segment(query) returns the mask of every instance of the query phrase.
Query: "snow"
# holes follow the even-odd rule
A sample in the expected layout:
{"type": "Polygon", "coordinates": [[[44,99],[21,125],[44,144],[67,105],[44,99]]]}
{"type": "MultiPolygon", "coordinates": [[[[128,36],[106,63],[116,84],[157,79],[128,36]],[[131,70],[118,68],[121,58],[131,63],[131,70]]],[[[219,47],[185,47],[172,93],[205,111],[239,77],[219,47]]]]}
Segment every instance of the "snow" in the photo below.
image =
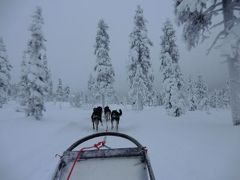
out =
{"type": "Polygon", "coordinates": [[[192,12],[196,10],[199,11],[202,9],[201,4],[206,4],[208,0],[183,0],[179,5],[177,9],[179,13],[180,12],[181,13],[182,11],[186,11],[186,9],[188,9],[192,12]]]}
{"type": "MultiPolygon", "coordinates": [[[[145,146],[147,146],[152,166],[157,180],[240,180],[240,133],[239,126],[233,126],[231,120],[231,114],[229,110],[211,110],[209,114],[200,111],[188,112],[182,116],[177,118],[168,116],[162,107],[145,107],[143,111],[132,111],[130,107],[126,106],[109,106],[113,109],[123,109],[123,115],[120,121],[119,132],[127,134],[135,138],[145,146]]],[[[59,104],[50,103],[46,104],[46,110],[43,120],[37,120],[26,118],[24,112],[16,112],[18,106],[15,102],[11,102],[0,109],[0,141],[1,145],[0,152],[0,179],[7,180],[44,180],[51,179],[59,159],[54,154],[60,154],[69,147],[72,143],[81,138],[94,132],[90,120],[91,110],[86,107],[78,108],[72,108],[70,105],[62,103],[61,110],[59,104]]],[[[108,139],[106,144],[112,147],[116,145],[121,146],[125,146],[124,142],[108,139]]],[[[105,131],[104,127],[100,126],[100,131],[105,131]]]]}
{"type": "MultiPolygon", "coordinates": [[[[147,176],[148,176],[145,169],[143,168],[147,168],[142,164],[144,163],[139,163],[141,159],[134,157],[130,157],[132,158],[122,158],[100,159],[90,159],[81,161],[77,163],[72,174],[71,175],[71,179],[88,180],[100,179],[105,180],[103,179],[126,180],[147,180],[147,176]],[[81,173],[76,171],[77,169],[81,170],[81,173]]],[[[71,168],[72,164],[71,164],[67,167],[68,171],[69,172],[71,168]]],[[[61,178],[62,179],[67,179],[67,177],[68,173],[65,173],[65,177],[61,178]]]]}

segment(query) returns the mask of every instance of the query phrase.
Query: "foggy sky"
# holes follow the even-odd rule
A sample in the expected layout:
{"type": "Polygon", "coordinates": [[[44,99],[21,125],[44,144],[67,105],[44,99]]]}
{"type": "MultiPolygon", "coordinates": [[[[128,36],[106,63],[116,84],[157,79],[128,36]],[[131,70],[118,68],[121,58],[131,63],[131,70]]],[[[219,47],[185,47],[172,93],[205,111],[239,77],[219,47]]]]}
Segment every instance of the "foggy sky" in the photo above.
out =
{"type": "MultiPolygon", "coordinates": [[[[98,20],[103,18],[109,26],[110,44],[110,55],[116,76],[115,86],[117,91],[122,92],[127,90],[126,75],[126,68],[128,60],[129,44],[129,35],[133,29],[133,19],[137,5],[141,5],[144,11],[144,15],[148,22],[147,26],[149,38],[153,41],[154,46],[151,49],[151,56],[155,79],[155,85],[159,88],[159,68],[160,64],[159,60],[160,52],[160,37],[162,34],[162,25],[168,17],[174,23],[173,0],[74,0],[0,0],[0,33],[7,47],[7,51],[10,62],[13,66],[12,76],[13,82],[19,82],[20,68],[23,52],[30,37],[29,27],[31,23],[31,17],[37,5],[42,7],[44,21],[45,23],[43,27],[44,34],[47,40],[46,44],[47,50],[48,61],[53,77],[55,88],[58,78],[63,79],[63,84],[67,85],[76,90],[87,90],[87,82],[95,64],[94,46],[98,20]]],[[[210,45],[208,41],[189,52],[183,42],[181,36],[181,28],[175,26],[177,33],[177,42],[180,52],[180,64],[182,71],[185,76],[202,74],[207,81],[210,88],[218,87],[225,82],[228,76],[226,64],[220,63],[224,61],[219,55],[217,51],[213,51],[208,57],[206,54],[206,50],[210,45]]]]}

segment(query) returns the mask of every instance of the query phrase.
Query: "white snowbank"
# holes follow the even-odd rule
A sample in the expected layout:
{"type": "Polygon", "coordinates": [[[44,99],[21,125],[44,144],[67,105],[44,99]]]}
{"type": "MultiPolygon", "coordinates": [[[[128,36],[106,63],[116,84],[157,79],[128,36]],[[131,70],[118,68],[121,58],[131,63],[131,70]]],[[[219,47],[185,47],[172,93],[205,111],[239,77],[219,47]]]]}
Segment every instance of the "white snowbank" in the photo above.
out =
{"type": "MultiPolygon", "coordinates": [[[[139,112],[135,112],[127,107],[122,107],[114,106],[123,110],[123,115],[120,123],[119,132],[126,133],[135,138],[149,149],[149,154],[155,175],[157,180],[240,180],[240,131],[239,127],[232,126],[231,116],[229,111],[212,111],[210,115],[203,112],[189,112],[179,118],[167,116],[165,110],[159,107],[147,108],[139,112]]],[[[60,154],[74,142],[79,139],[94,132],[90,120],[91,110],[72,108],[68,104],[63,104],[61,110],[58,104],[47,104],[47,110],[42,121],[25,118],[24,113],[15,111],[17,105],[13,102],[0,109],[0,179],[7,180],[45,180],[50,179],[58,161],[54,154],[60,154]]],[[[113,141],[109,139],[107,142],[109,146],[126,146],[121,142],[113,141]]],[[[100,125],[100,131],[106,130],[100,125]]]]}

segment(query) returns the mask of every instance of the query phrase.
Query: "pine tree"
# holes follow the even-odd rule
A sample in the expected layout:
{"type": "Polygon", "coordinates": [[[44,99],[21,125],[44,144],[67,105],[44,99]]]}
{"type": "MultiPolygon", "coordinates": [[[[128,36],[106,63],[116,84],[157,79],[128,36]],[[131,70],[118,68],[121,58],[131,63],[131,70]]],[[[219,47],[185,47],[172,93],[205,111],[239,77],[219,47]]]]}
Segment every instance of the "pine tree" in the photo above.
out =
{"type": "Polygon", "coordinates": [[[63,91],[64,97],[64,101],[68,102],[69,101],[70,93],[70,87],[68,86],[67,85],[64,89],[64,93],[63,91]]]}
{"type": "Polygon", "coordinates": [[[12,67],[9,62],[7,55],[6,48],[2,38],[0,36],[0,107],[1,109],[2,105],[6,103],[8,98],[8,96],[10,85],[11,75],[10,77],[10,72],[12,68],[12,67]]]}
{"type": "Polygon", "coordinates": [[[95,80],[93,76],[91,75],[93,74],[90,74],[88,82],[88,101],[89,103],[93,103],[94,105],[95,98],[94,98],[96,93],[95,82],[95,80]]]}
{"type": "Polygon", "coordinates": [[[77,108],[81,107],[81,106],[83,103],[83,93],[77,92],[78,93],[74,93],[71,97],[70,99],[70,103],[73,107],[77,107],[77,108]]]}
{"type": "Polygon", "coordinates": [[[224,108],[228,108],[230,104],[230,89],[229,84],[227,81],[226,87],[223,88],[223,104],[224,108]]]}
{"type": "Polygon", "coordinates": [[[212,102],[211,100],[211,106],[214,105],[215,105],[214,109],[215,108],[219,108],[223,109],[228,108],[229,104],[230,96],[229,98],[229,93],[227,89],[228,88],[224,88],[222,89],[218,89],[214,90],[214,91],[211,97],[213,98],[211,98],[212,102]],[[213,104],[213,102],[212,101],[215,100],[215,104],[213,104]]]}
{"type": "Polygon", "coordinates": [[[30,95],[30,89],[29,85],[30,85],[28,78],[29,68],[29,64],[28,66],[29,62],[27,60],[27,53],[25,50],[23,53],[23,58],[21,64],[21,73],[20,77],[19,88],[20,92],[19,93],[20,103],[22,106],[26,106],[28,101],[28,99],[30,95]]]}
{"type": "Polygon", "coordinates": [[[210,94],[210,100],[209,98],[210,107],[215,108],[217,108],[217,94],[218,94],[216,89],[214,89],[210,94]]]}
{"type": "Polygon", "coordinates": [[[19,92],[19,88],[18,84],[14,83],[10,85],[10,95],[11,99],[13,99],[15,101],[19,100],[18,99],[19,92]]]}
{"type": "Polygon", "coordinates": [[[102,100],[102,104],[104,107],[105,103],[105,100],[108,101],[113,97],[115,93],[113,85],[114,81],[115,75],[109,54],[109,49],[110,51],[109,44],[110,42],[108,33],[107,32],[108,28],[109,28],[107,24],[105,23],[103,19],[101,19],[98,24],[96,39],[96,41],[94,53],[96,56],[96,65],[94,69],[96,77],[95,80],[96,95],[100,96],[102,100]]]}
{"type": "Polygon", "coordinates": [[[169,114],[175,116],[179,116],[185,112],[185,108],[186,104],[185,101],[184,86],[184,82],[180,68],[179,64],[179,55],[177,46],[175,40],[176,42],[175,30],[174,32],[173,26],[169,20],[167,20],[164,24],[163,29],[162,27],[163,33],[161,37],[161,45],[160,68],[161,78],[163,89],[164,101],[165,107],[168,111],[169,114]]]}
{"type": "Polygon", "coordinates": [[[27,77],[29,92],[29,96],[27,96],[27,105],[26,112],[28,116],[31,116],[38,120],[42,118],[42,112],[45,110],[44,105],[44,100],[46,93],[47,87],[46,76],[46,72],[44,68],[44,55],[46,54],[45,39],[42,30],[42,26],[44,22],[43,23],[42,11],[40,7],[37,7],[32,18],[32,23],[30,27],[31,37],[28,43],[26,54],[28,70],[27,77]]]}
{"type": "Polygon", "coordinates": [[[221,51],[228,62],[229,75],[230,79],[230,93],[232,117],[233,125],[240,125],[240,60],[240,25],[239,21],[240,15],[240,1],[238,0],[175,0],[175,12],[177,19],[179,25],[183,25],[183,36],[186,43],[189,49],[194,47],[207,38],[213,29],[216,30],[211,34],[216,36],[209,48],[208,53],[215,47],[219,47],[219,43],[223,43],[223,51],[221,51]],[[219,23],[214,21],[220,19],[219,23]]]}
{"type": "Polygon", "coordinates": [[[154,102],[155,106],[160,106],[164,105],[163,98],[164,100],[164,98],[163,94],[162,89],[160,90],[156,90],[155,104],[154,102]]]}
{"type": "Polygon", "coordinates": [[[133,109],[136,110],[143,110],[143,98],[145,94],[148,90],[148,89],[143,79],[144,79],[144,75],[140,66],[140,64],[137,65],[136,74],[133,79],[133,83],[132,88],[130,92],[133,96],[132,98],[136,100],[135,101],[133,104],[133,109]]]}
{"type": "Polygon", "coordinates": [[[44,67],[45,75],[45,81],[47,86],[46,87],[46,93],[47,91],[46,99],[48,100],[52,100],[53,96],[52,98],[53,94],[53,84],[52,80],[51,73],[50,69],[48,65],[46,53],[45,55],[44,53],[43,58],[44,67]]]}
{"type": "Polygon", "coordinates": [[[63,102],[64,100],[64,93],[63,89],[62,80],[60,79],[59,78],[56,92],[56,97],[58,102],[63,102]]]}
{"type": "Polygon", "coordinates": [[[190,75],[189,77],[187,87],[187,92],[188,96],[186,97],[188,97],[189,109],[191,111],[195,111],[197,108],[197,100],[195,92],[196,92],[196,88],[195,86],[196,84],[190,75]]]}
{"type": "Polygon", "coordinates": [[[133,94],[137,92],[138,92],[135,85],[134,87],[134,80],[136,79],[140,79],[141,77],[142,84],[140,84],[144,87],[138,87],[145,90],[142,94],[142,100],[144,104],[148,105],[152,105],[154,100],[154,96],[155,94],[153,88],[153,84],[154,78],[151,66],[150,50],[150,46],[152,46],[153,45],[149,38],[148,38],[146,25],[147,21],[144,17],[143,14],[143,9],[139,6],[137,6],[136,15],[135,13],[134,20],[134,28],[132,32],[130,34],[130,52],[129,56],[130,60],[128,67],[128,72],[129,92],[129,96],[132,102],[133,103],[137,101],[138,94],[133,94]],[[139,77],[135,76],[139,75],[139,77]],[[139,71],[138,73],[136,72],[139,71]]]}
{"type": "Polygon", "coordinates": [[[203,75],[199,75],[196,82],[196,90],[195,94],[196,92],[197,108],[199,110],[208,110],[209,103],[208,94],[208,89],[207,85],[202,76],[203,75]]]}

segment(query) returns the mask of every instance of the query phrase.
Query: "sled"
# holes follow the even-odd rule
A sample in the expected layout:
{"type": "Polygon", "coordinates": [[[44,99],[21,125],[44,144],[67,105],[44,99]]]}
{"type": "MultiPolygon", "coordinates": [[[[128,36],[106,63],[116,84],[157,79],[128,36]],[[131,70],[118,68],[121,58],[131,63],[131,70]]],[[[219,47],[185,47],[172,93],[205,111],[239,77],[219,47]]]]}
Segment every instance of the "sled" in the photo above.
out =
{"type": "Polygon", "coordinates": [[[101,132],[103,133],[98,133],[87,136],[79,140],[70,146],[63,154],[60,158],[59,162],[53,175],[52,180],[91,180],[95,179],[104,180],[155,180],[154,174],[148,156],[146,148],[141,145],[138,141],[131,137],[125,134],[113,132],[101,132]],[[134,145],[133,147],[121,148],[110,148],[106,142],[106,138],[117,137],[122,138],[134,145]],[[105,139],[91,146],[78,149],[80,145],[94,139],[99,137],[105,139]]]}

